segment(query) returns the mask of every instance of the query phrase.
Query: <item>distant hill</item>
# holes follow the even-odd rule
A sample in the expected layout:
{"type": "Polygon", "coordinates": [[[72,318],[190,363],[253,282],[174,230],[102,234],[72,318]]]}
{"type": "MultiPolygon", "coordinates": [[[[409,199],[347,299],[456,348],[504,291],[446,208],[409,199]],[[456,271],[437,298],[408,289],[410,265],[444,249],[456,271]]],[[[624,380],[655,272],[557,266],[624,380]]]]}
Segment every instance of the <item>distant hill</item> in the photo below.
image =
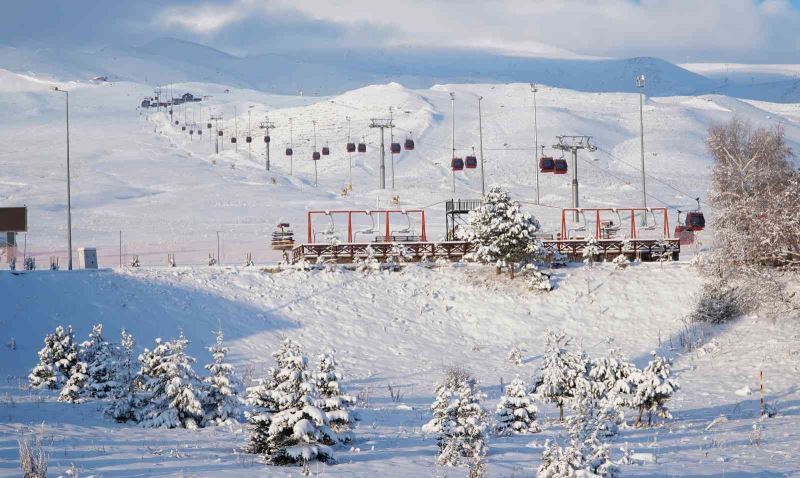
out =
{"type": "Polygon", "coordinates": [[[645,57],[626,59],[576,59],[534,58],[464,50],[425,50],[417,48],[300,50],[245,57],[235,56],[201,44],[169,38],[161,38],[137,47],[111,47],[89,50],[60,48],[34,49],[0,47],[0,67],[11,71],[63,79],[85,79],[100,75],[116,80],[126,80],[155,85],[176,82],[197,81],[222,84],[282,94],[332,95],[367,85],[396,81],[412,88],[424,88],[443,83],[499,83],[532,82],[587,92],[634,92],[634,76],[643,73],[647,78],[646,93],[655,96],[692,95],[708,93],[722,93],[747,98],[783,102],[796,101],[796,86],[790,83],[779,82],[766,89],[732,86],[718,78],[710,78],[657,58],[645,57]]]}

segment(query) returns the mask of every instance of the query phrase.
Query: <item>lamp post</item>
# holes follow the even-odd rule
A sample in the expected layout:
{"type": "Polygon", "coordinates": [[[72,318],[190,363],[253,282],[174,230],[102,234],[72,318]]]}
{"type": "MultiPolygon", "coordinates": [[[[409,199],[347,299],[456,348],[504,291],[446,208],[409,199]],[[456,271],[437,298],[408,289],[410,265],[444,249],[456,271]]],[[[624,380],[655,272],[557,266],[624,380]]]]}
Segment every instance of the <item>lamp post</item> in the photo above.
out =
{"type": "Polygon", "coordinates": [[[534,157],[534,164],[536,187],[536,204],[539,205],[540,203],[539,180],[539,170],[538,165],[536,159],[536,155],[538,152],[538,136],[537,113],[537,109],[536,94],[538,90],[535,83],[530,83],[531,90],[533,94],[534,118],[534,138],[535,142],[534,157]]]}
{"type": "Polygon", "coordinates": [[[70,150],[69,127],[69,92],[58,87],[54,86],[52,90],[57,92],[61,92],[65,94],[66,102],[66,146],[67,144],[66,153],[67,183],[67,209],[68,231],[68,270],[73,270],[72,253],[72,238],[71,215],[71,195],[70,172],[70,150]]]}
{"type": "MultiPolygon", "coordinates": [[[[645,76],[642,74],[636,77],[635,82],[636,87],[639,89],[640,105],[640,150],[641,160],[642,182],[642,204],[645,209],[647,207],[646,196],[645,156],[644,151],[643,115],[643,98],[645,83],[645,76]]],[[[642,224],[646,224],[646,215],[643,215],[642,220],[642,224]]]]}

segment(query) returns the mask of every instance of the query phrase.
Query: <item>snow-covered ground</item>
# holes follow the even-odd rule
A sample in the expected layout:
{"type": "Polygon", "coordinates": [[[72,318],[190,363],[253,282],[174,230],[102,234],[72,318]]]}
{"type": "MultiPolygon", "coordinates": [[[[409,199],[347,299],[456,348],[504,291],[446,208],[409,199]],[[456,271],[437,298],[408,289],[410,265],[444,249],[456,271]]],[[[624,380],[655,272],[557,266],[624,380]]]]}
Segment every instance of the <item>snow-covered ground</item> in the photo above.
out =
{"type": "MultiPolygon", "coordinates": [[[[40,272],[16,276],[0,274],[0,300],[11,305],[3,318],[4,342],[14,338],[18,349],[0,351],[6,379],[0,411],[0,476],[16,476],[15,436],[35,429],[43,432],[51,452],[51,467],[61,470],[73,463],[88,476],[247,476],[256,473],[291,475],[298,470],[270,470],[235,451],[246,439],[239,427],[206,429],[196,432],[181,430],[147,430],[103,420],[97,401],[73,406],[54,402],[53,394],[23,390],[24,374],[33,364],[42,336],[56,325],[71,323],[82,337],[94,322],[104,322],[107,336],[115,336],[123,326],[134,333],[141,348],[158,336],[171,337],[181,328],[192,341],[191,351],[202,363],[209,358],[204,349],[213,339],[211,332],[221,322],[232,347],[232,358],[240,371],[250,363],[259,375],[272,363],[269,356],[284,335],[300,341],[310,354],[334,350],[345,374],[345,386],[350,392],[369,395],[369,406],[359,408],[356,448],[339,450],[339,465],[319,468],[325,476],[429,476],[435,473],[435,441],[421,433],[436,382],[446,365],[467,365],[480,379],[490,409],[500,397],[499,383],[507,383],[517,374],[528,379],[540,361],[546,327],[564,327],[590,354],[599,355],[614,345],[641,366],[652,348],[676,356],[675,372],[682,388],[672,403],[675,418],[661,428],[624,430],[614,443],[627,444],[638,453],[653,455],[657,462],[625,467],[625,476],[792,476],[797,470],[798,419],[797,365],[799,329],[752,318],[718,331],[705,347],[689,354],[677,350],[677,339],[700,279],[687,264],[640,264],[622,272],[607,266],[569,268],[557,273],[558,288],[548,295],[525,291],[523,282],[494,277],[492,269],[473,266],[428,270],[413,265],[398,273],[363,274],[344,270],[272,273],[254,270],[164,269],[62,273],[40,272]],[[758,411],[758,397],[737,395],[744,386],[757,391],[758,373],[764,369],[768,400],[778,403],[781,415],[766,422],[761,447],[752,446],[747,436],[758,411]],[[525,365],[516,368],[504,359],[514,344],[524,347],[525,365]],[[390,401],[388,384],[403,391],[400,403],[390,401]],[[721,415],[728,419],[706,431],[708,424],[721,415]]],[[[490,476],[533,476],[544,440],[562,432],[553,422],[557,410],[546,407],[547,429],[539,436],[491,439],[490,476]]],[[[465,470],[446,470],[448,476],[460,476],[465,470]]]]}
{"type": "MultiPolygon", "coordinates": [[[[292,476],[298,469],[269,469],[237,451],[246,438],[240,427],[200,430],[147,430],[103,420],[97,401],[75,406],[56,403],[54,396],[22,389],[44,335],[59,324],[72,324],[83,338],[93,323],[103,322],[111,338],[124,326],[133,332],[140,348],[184,330],[202,364],[214,329],[221,323],[240,371],[249,364],[262,373],[282,336],[297,338],[312,354],[335,349],[349,391],[370,397],[360,410],[355,448],[339,450],[340,465],[319,468],[319,474],[341,476],[461,476],[466,470],[434,470],[435,440],[422,434],[436,381],[448,364],[466,365],[480,378],[490,408],[499,400],[501,379],[506,384],[518,373],[527,380],[540,362],[546,328],[565,328],[591,354],[603,354],[612,344],[641,366],[653,348],[674,357],[676,377],[683,387],[672,403],[675,419],[656,429],[626,429],[614,440],[656,460],[623,468],[626,476],[800,476],[797,385],[800,330],[795,323],[751,317],[714,331],[707,345],[689,354],[676,347],[701,277],[687,263],[641,264],[620,272],[609,265],[571,267],[556,273],[556,291],[538,295],[484,267],[458,266],[431,270],[411,265],[398,273],[366,274],[344,270],[271,272],[239,267],[249,251],[260,265],[278,259],[266,243],[277,221],[289,221],[302,238],[306,210],[385,207],[396,194],[402,207],[426,207],[430,238],[443,235],[444,199],[480,196],[480,170],[458,173],[454,194],[449,166],[452,116],[449,92],[455,92],[456,149],[461,156],[479,147],[477,101],[482,96],[486,186],[503,185],[550,231],[557,229],[559,208],[569,205],[569,176],[540,175],[541,206],[536,206],[532,95],[528,84],[444,85],[412,90],[395,83],[365,87],[333,97],[282,96],[206,83],[174,84],[175,91],[211,96],[187,109],[175,108],[175,118],[204,124],[211,112],[224,114],[224,151],[215,155],[209,132],[191,138],[165,114],[135,110],[153,87],[136,83],[91,84],[69,81],[70,106],[74,247],[98,246],[102,267],[117,267],[121,232],[124,261],[138,254],[145,268],[64,272],[0,273],[0,340],[17,348],[0,347],[0,373],[7,377],[0,393],[0,476],[18,476],[16,437],[35,428],[44,433],[52,467],[60,474],[69,464],[103,476],[292,476]],[[371,118],[388,116],[391,105],[399,140],[412,134],[418,148],[394,158],[395,190],[378,190],[378,132],[368,127],[371,118]],[[780,414],[766,422],[759,448],[748,437],[758,409],[758,396],[736,394],[746,386],[755,391],[763,369],[768,401],[777,403],[780,414]],[[349,181],[347,117],[353,141],[365,137],[370,152],[353,156],[353,191],[344,197],[340,191],[349,181]],[[264,171],[264,144],[255,126],[267,115],[272,122],[272,171],[264,171]],[[318,163],[319,187],[315,187],[311,148],[315,120],[318,147],[329,144],[333,153],[318,163]],[[522,344],[527,362],[518,368],[504,361],[510,347],[522,344]],[[224,268],[198,266],[216,249],[219,230],[224,268]],[[292,119],[292,176],[284,152],[292,119]],[[387,385],[403,390],[401,404],[390,401],[387,385]],[[164,269],[167,253],[176,253],[178,268],[164,269]],[[244,140],[250,119],[253,141],[251,155],[244,140]],[[238,153],[228,139],[238,129],[238,153]]],[[[28,205],[30,230],[19,242],[43,264],[54,254],[65,264],[64,97],[39,78],[0,70],[0,205],[28,205]]],[[[782,124],[794,149],[800,142],[796,106],[708,95],[696,97],[647,97],[644,110],[648,204],[676,208],[692,207],[694,196],[705,200],[711,163],[703,144],[707,124],[738,116],[759,125],[782,124]]],[[[599,150],[579,155],[582,206],[640,204],[638,94],[586,93],[540,85],[537,95],[539,144],[551,146],[557,134],[590,134],[599,150]]],[[[544,440],[563,431],[548,421],[541,436],[491,439],[489,476],[533,476],[544,440]]],[[[549,421],[556,413],[544,407],[549,421]]]]}

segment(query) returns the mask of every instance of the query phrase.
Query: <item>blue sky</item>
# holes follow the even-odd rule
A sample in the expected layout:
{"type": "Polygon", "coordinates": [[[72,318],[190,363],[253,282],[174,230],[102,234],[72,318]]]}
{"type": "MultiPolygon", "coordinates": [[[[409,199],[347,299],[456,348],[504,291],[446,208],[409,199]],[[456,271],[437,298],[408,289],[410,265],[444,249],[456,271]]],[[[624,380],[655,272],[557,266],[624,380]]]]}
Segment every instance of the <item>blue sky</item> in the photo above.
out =
{"type": "Polygon", "coordinates": [[[606,57],[656,56],[676,62],[703,61],[770,63],[800,63],[800,0],[493,0],[409,0],[389,2],[377,0],[208,0],[204,1],[164,0],[111,1],[105,0],[30,0],[6,3],[0,22],[0,44],[117,46],[139,45],[164,36],[200,42],[238,55],[282,51],[323,51],[328,48],[476,48],[504,53],[539,56],[606,57]]]}

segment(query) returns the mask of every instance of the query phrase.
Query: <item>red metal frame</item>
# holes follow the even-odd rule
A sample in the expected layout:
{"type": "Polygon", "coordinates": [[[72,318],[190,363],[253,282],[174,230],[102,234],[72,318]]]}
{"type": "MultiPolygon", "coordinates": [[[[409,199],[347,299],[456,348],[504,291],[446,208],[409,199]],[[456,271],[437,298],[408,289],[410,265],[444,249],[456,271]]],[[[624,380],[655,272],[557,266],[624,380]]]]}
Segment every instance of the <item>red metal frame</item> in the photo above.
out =
{"type": "Polygon", "coordinates": [[[390,239],[390,220],[392,214],[420,214],[420,238],[422,242],[427,242],[425,212],[423,209],[383,209],[379,210],[315,210],[307,212],[307,241],[309,244],[313,243],[312,230],[312,216],[317,215],[329,216],[338,215],[347,215],[347,243],[353,243],[353,227],[352,220],[353,214],[383,214],[385,221],[385,239],[388,243],[390,239]]]}
{"type": "Polygon", "coordinates": [[[634,207],[632,208],[566,208],[562,209],[561,222],[561,239],[568,239],[567,234],[567,222],[566,217],[568,212],[577,212],[585,215],[587,212],[595,214],[595,237],[599,239],[602,237],[602,228],[600,218],[601,212],[626,213],[630,213],[630,239],[638,239],[638,232],[635,217],[637,212],[654,213],[661,213],[663,216],[663,238],[670,238],[670,234],[668,214],[668,209],[661,207],[648,208],[634,207]]]}

